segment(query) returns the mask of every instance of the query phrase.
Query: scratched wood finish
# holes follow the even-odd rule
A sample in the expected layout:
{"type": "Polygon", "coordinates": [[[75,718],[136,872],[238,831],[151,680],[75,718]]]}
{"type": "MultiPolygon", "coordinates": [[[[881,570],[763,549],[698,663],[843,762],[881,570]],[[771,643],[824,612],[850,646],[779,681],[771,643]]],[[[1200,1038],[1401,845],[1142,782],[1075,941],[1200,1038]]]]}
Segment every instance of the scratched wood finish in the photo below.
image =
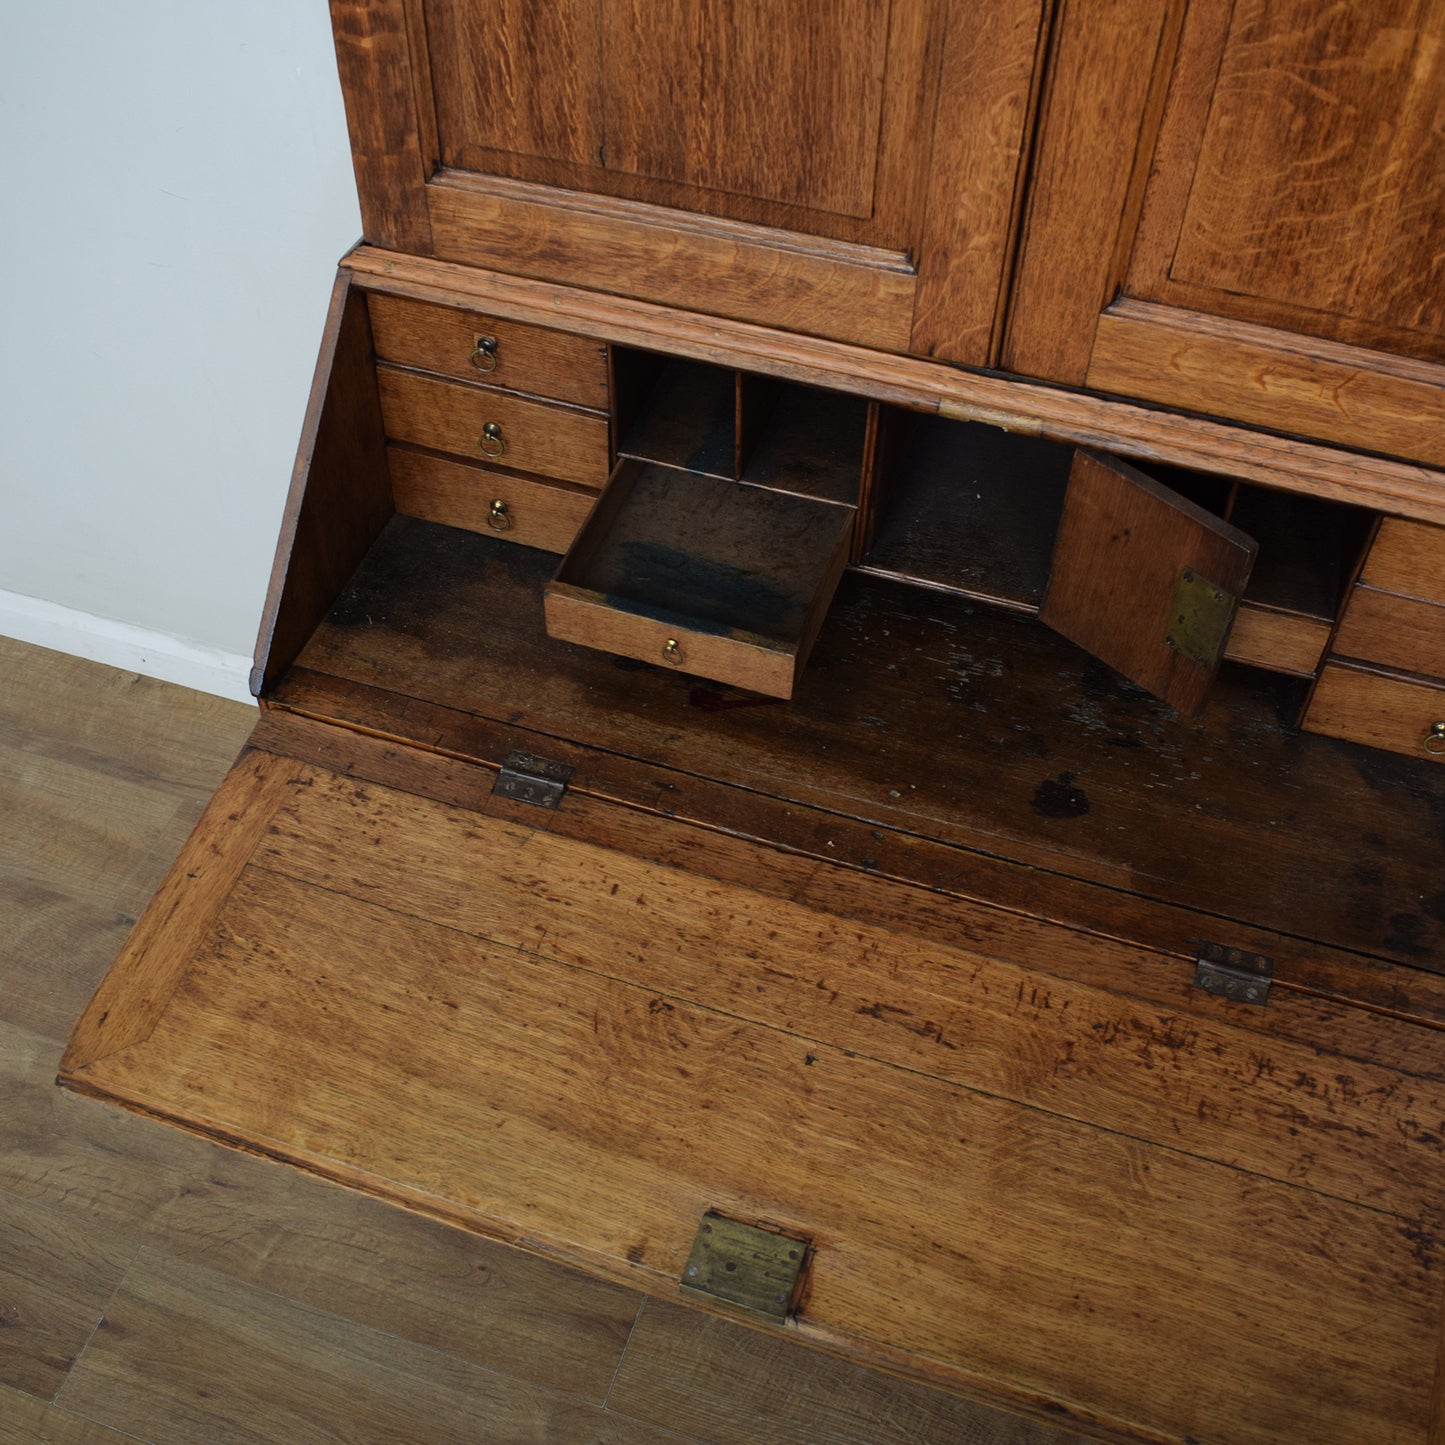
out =
{"type": "Polygon", "coordinates": [[[547,642],[536,600],[555,566],[551,558],[399,518],[301,660],[314,671],[527,727],[882,825],[892,824],[1208,914],[1430,968],[1445,959],[1445,929],[1431,911],[1437,896],[1438,781],[1385,754],[1344,751],[1287,729],[1300,701],[1288,685],[1220,678],[1216,700],[1197,723],[1185,721],[1035,623],[981,610],[940,593],[925,608],[897,584],[844,577],[790,707],[733,707],[710,714],[693,680],[547,642]],[[1281,780],[1310,778],[1304,793],[1281,780]]]}
{"type": "Polygon", "coordinates": [[[343,271],[335,284],[306,411],[256,646],[250,688],[257,697],[287,668],[393,510],[383,444],[383,423],[372,360],[372,342],[364,295],[343,271]]]}
{"type": "Polygon", "coordinates": [[[566,332],[521,325],[470,311],[407,301],[384,293],[372,293],[367,297],[376,354],[382,360],[480,385],[497,386],[605,412],[608,406],[606,347],[566,332]],[[478,342],[483,337],[495,344],[483,351],[478,342]]]}
{"type": "Polygon", "coordinates": [[[69,1082],[265,1147],[305,1166],[657,1288],[677,1277],[701,1209],[712,1206],[805,1229],[818,1243],[798,1334],[1032,1406],[1061,1402],[1080,1423],[1120,1436],[1276,1441],[1308,1418],[1312,1441],[1422,1440],[1441,1299],[1426,1233],[1390,1214],[979,1092],[916,1064],[903,1072],[887,1061],[897,1039],[942,1061],[949,1040],[898,1029],[884,1011],[844,1010],[874,1043],[833,1043],[765,983],[749,1010],[779,1008],[780,1030],[719,1009],[709,995],[738,988],[714,952],[877,967],[878,942],[811,910],[763,908],[749,889],[708,890],[682,872],[605,875],[594,848],[571,843],[546,864],[529,832],[311,775],[235,887],[149,1038],[91,1064],[72,1056],[69,1082]],[[521,885],[544,915],[588,898],[616,940],[569,922],[553,942],[487,889],[447,884],[455,871],[521,885]],[[366,862],[375,847],[407,849],[408,837],[429,860],[449,853],[443,873],[414,868],[404,902],[394,867],[366,862]],[[1248,1348],[1228,1357],[1202,1347],[1222,1319],[1248,1348]],[[418,808],[443,830],[430,841],[400,820],[418,808]],[[922,1200],[939,1251],[916,1233],[922,1200]],[[324,885],[307,881],[319,850],[327,854],[324,885]],[[288,919],[284,942],[268,920],[288,919]]]}

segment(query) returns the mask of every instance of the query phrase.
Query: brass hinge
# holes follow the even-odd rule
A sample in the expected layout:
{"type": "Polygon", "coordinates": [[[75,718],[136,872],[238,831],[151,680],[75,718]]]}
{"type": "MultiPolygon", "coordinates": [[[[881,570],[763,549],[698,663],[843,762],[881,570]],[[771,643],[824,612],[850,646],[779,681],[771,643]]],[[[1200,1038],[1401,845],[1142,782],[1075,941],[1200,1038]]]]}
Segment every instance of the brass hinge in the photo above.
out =
{"type": "Polygon", "coordinates": [[[1181,575],[1171,611],[1165,638],[1166,644],[1201,665],[1212,669],[1221,659],[1239,602],[1239,597],[1185,567],[1181,575]]]}
{"type": "Polygon", "coordinates": [[[1197,944],[1195,986],[1213,994],[1238,1002],[1262,1006],[1268,1002],[1272,981],[1273,960],[1265,956],[1225,945],[1205,942],[1197,944]]]}
{"type": "Polygon", "coordinates": [[[546,808],[555,809],[564,795],[574,771],[573,766],[522,751],[512,751],[504,760],[492,794],[546,808]]]}
{"type": "Polygon", "coordinates": [[[721,1300],[778,1322],[784,1322],[795,1309],[802,1273],[810,1250],[807,1241],[736,1221],[711,1211],[703,1216],[680,1283],[681,1289],[721,1300]]]}

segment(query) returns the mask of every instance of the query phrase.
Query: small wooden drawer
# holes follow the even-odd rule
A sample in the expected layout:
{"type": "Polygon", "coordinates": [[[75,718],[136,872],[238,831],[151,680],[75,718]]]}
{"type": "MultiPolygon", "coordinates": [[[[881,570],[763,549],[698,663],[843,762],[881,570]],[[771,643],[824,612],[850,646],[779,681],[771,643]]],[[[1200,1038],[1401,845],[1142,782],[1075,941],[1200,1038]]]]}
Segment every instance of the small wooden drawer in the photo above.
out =
{"type": "Polygon", "coordinates": [[[1350,657],[1406,671],[1445,677],[1445,605],[1362,585],[1354,588],[1334,639],[1333,650],[1350,657]]]}
{"type": "Polygon", "coordinates": [[[607,479],[609,466],[609,431],[606,417],[571,407],[537,401],[500,391],[488,391],[380,364],[377,373],[384,423],[390,439],[599,489],[607,479]]]}
{"type": "Polygon", "coordinates": [[[594,340],[467,311],[379,293],[369,293],[368,303],[376,355],[382,360],[485,386],[506,388],[601,411],[609,408],[606,346],[594,340]]]}
{"type": "Polygon", "coordinates": [[[547,630],[554,637],[784,698],[790,697],[846,561],[857,509],[628,459],[621,464],[545,594],[547,630]]]}
{"type": "Polygon", "coordinates": [[[1395,518],[1384,518],[1368,554],[1359,580],[1372,587],[1445,604],[1445,527],[1395,518]]]}
{"type": "Polygon", "coordinates": [[[395,507],[404,514],[561,554],[571,545],[596,499],[596,493],[567,484],[528,476],[506,469],[479,466],[393,444],[387,450],[395,507]]]}
{"type": "Polygon", "coordinates": [[[1302,725],[1306,730],[1445,763],[1445,684],[1391,674],[1331,660],[1323,669],[1302,725]]]}

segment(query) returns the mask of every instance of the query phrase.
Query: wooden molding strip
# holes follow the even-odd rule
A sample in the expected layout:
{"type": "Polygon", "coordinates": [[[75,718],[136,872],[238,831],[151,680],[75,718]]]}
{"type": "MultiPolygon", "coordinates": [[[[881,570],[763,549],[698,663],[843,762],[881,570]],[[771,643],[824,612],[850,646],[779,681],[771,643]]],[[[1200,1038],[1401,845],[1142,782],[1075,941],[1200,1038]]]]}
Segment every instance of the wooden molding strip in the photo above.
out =
{"type": "Polygon", "coordinates": [[[499,316],[598,337],[612,344],[655,350],[867,396],[887,403],[1108,450],[1123,456],[1217,472],[1280,489],[1336,499],[1399,515],[1445,524],[1445,472],[1420,465],[1349,452],[1330,446],[1026,381],[970,372],[945,364],[901,356],[719,317],[705,317],[666,306],[361,246],[344,259],[344,268],[372,288],[442,304],[477,306],[499,316]]]}

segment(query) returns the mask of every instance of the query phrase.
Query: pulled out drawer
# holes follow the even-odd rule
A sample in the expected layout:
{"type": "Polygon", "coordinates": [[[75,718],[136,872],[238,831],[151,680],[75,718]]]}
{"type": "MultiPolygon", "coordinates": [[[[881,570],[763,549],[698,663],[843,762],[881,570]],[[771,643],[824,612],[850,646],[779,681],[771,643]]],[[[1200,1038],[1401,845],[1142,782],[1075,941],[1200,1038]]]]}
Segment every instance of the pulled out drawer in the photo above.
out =
{"type": "Polygon", "coordinates": [[[623,462],[545,592],[546,629],[554,637],[784,698],[790,697],[845,564],[857,509],[634,460],[623,462]]]}
{"type": "Polygon", "coordinates": [[[1445,763],[1445,684],[1332,661],[1323,668],[1302,725],[1310,731],[1445,763]]]}

